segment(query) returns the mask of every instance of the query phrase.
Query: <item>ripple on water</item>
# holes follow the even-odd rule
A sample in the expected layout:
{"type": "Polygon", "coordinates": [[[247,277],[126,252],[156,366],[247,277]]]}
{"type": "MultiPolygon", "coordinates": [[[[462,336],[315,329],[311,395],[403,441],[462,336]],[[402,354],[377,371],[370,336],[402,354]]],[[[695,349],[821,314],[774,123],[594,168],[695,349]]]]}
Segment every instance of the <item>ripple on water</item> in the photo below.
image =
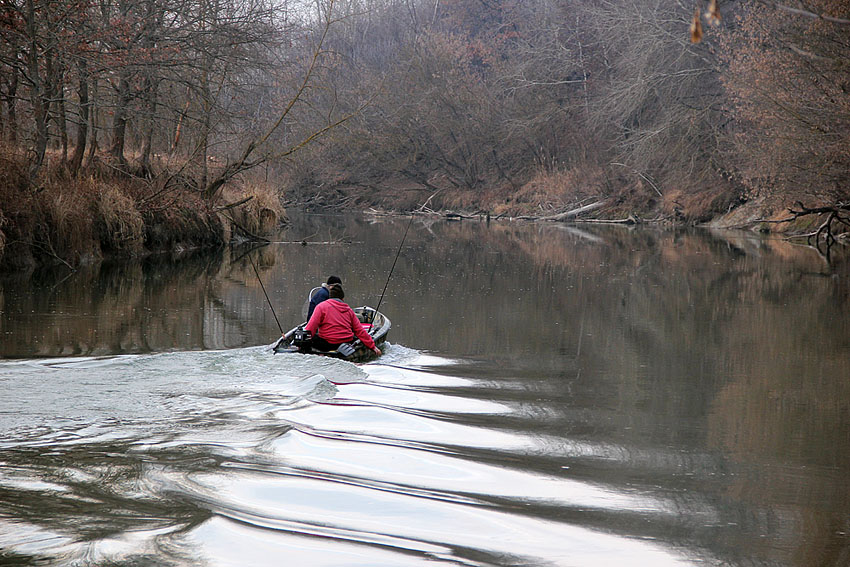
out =
{"type": "Polygon", "coordinates": [[[580,565],[615,564],[680,565],[686,560],[663,546],[575,524],[576,514],[592,511],[613,516],[669,517],[674,504],[622,486],[571,477],[568,471],[544,473],[526,466],[527,455],[560,453],[575,458],[606,450],[547,438],[517,428],[492,426],[505,419],[522,419],[519,405],[493,400],[485,393],[491,385],[449,374],[450,362],[391,345],[379,362],[360,366],[337,360],[301,355],[270,355],[267,347],[208,352],[193,352],[7,364],[0,362],[0,381],[16,380],[17,395],[27,394],[21,422],[11,416],[11,402],[0,401],[3,461],[0,488],[18,495],[17,521],[0,524],[0,545],[14,553],[91,564],[139,560],[190,565],[202,556],[207,565],[278,565],[280,556],[297,565],[415,565],[441,563],[457,565],[580,565]],[[79,510],[66,528],[41,526],[40,502],[49,502],[52,494],[61,494],[65,506],[79,510]],[[53,388],[35,388],[47,378],[53,388]]]}
{"type": "MultiPolygon", "coordinates": [[[[288,553],[293,541],[289,538],[278,539],[278,534],[325,537],[337,543],[354,542],[369,546],[437,560],[466,561],[474,555],[496,558],[514,557],[510,564],[536,564],[593,565],[592,557],[605,556],[608,564],[669,566],[688,564],[683,558],[655,544],[599,532],[583,527],[488,507],[337,481],[292,475],[270,475],[260,472],[237,471],[226,475],[195,475],[178,489],[182,496],[203,503],[216,515],[240,524],[258,528],[255,537],[264,540],[267,547],[288,553]]],[[[225,522],[215,530],[208,526],[196,530],[191,537],[200,539],[206,546],[210,532],[227,531],[234,528],[225,522]]],[[[234,559],[225,549],[222,565],[234,559]]],[[[274,564],[267,558],[261,557],[258,564],[274,564]]],[[[343,560],[330,564],[350,565],[343,560]]]]}

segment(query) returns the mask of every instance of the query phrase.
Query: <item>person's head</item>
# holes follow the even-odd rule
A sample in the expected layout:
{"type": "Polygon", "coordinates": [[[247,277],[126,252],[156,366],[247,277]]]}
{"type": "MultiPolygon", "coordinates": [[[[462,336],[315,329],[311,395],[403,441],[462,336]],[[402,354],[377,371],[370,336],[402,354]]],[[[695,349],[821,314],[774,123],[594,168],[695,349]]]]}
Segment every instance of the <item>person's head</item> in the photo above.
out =
{"type": "Polygon", "coordinates": [[[338,276],[332,275],[328,277],[326,284],[329,286],[333,284],[340,284],[341,286],[341,280],[338,276]]]}
{"type": "Polygon", "coordinates": [[[340,283],[335,283],[328,286],[329,298],[344,299],[344,292],[342,287],[340,283]]]}

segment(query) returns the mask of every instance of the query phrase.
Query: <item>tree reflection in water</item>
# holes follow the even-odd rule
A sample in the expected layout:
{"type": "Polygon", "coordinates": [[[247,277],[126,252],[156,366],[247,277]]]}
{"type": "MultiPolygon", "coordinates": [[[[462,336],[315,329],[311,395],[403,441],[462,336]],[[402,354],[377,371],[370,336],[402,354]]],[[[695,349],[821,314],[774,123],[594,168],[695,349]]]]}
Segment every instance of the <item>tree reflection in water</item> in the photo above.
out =
{"type": "MultiPolygon", "coordinates": [[[[528,514],[630,536],[649,537],[736,564],[837,565],[848,560],[850,492],[850,332],[850,268],[845,256],[828,267],[813,250],[751,235],[697,231],[422,220],[413,224],[381,307],[393,321],[390,343],[464,362],[438,372],[471,379],[475,386],[451,389],[451,395],[485,400],[511,408],[506,414],[454,416],[448,409],[434,417],[537,440],[531,453],[511,456],[526,471],[631,491],[647,501],[665,502],[673,516],[616,515],[557,504],[538,503],[528,514]]],[[[407,220],[296,215],[280,241],[297,242],[308,237],[338,244],[310,245],[272,244],[250,252],[245,247],[93,267],[70,275],[62,270],[0,280],[0,355],[9,358],[99,355],[235,348],[271,344],[280,334],[246,254],[252,253],[284,328],[299,321],[307,292],[333,272],[342,276],[350,305],[376,304],[407,220]]],[[[112,524],[119,532],[159,505],[155,498],[112,516],[107,494],[71,493],[57,499],[48,493],[12,507],[35,524],[47,525],[71,514],[91,515],[85,537],[103,538],[112,524]],[[63,497],[90,503],[64,513],[63,497]]],[[[4,461],[53,470],[53,459],[96,462],[106,453],[131,454],[130,447],[99,445],[59,457],[26,451],[4,456],[4,461]]],[[[209,517],[206,510],[190,504],[154,512],[151,527],[195,525],[209,517]]],[[[125,459],[96,473],[133,482],[136,460],[125,459]]],[[[505,453],[466,447],[465,458],[481,463],[503,463],[505,453]]],[[[216,471],[221,462],[203,457],[197,469],[216,471]]],[[[178,450],[174,456],[157,455],[157,463],[188,458],[178,450]]],[[[18,492],[5,486],[2,501],[14,502],[18,492]]],[[[447,393],[433,385],[424,390],[447,393]]]]}

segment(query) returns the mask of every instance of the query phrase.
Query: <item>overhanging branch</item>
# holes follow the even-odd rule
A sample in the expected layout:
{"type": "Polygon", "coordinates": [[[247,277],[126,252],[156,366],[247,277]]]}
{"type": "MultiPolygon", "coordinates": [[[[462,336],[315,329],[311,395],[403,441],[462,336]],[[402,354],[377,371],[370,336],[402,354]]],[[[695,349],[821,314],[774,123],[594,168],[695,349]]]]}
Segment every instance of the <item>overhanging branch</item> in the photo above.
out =
{"type": "Polygon", "coordinates": [[[825,14],[821,14],[802,8],[796,8],[777,2],[762,2],[773,6],[777,9],[789,13],[813,19],[818,19],[842,25],[850,25],[850,19],[831,16],[825,14]]]}

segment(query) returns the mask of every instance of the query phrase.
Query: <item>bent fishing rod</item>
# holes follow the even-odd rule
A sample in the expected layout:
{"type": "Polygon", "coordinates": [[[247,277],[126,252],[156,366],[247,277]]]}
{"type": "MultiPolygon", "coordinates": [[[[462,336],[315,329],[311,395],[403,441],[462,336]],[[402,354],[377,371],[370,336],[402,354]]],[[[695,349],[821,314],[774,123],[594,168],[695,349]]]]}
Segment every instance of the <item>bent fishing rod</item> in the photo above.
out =
{"type": "Polygon", "coordinates": [[[267,301],[282,336],[284,333],[282,327],[276,314],[272,304],[264,286],[258,270],[256,266],[249,253],[248,258],[253,268],[259,283],[267,301]]]}
{"type": "Polygon", "coordinates": [[[407,235],[415,216],[411,213],[411,216],[398,249],[393,263],[378,303],[374,311],[370,320],[370,323],[374,322],[375,316],[379,309],[388,286],[391,277],[395,267],[407,235]]]}

